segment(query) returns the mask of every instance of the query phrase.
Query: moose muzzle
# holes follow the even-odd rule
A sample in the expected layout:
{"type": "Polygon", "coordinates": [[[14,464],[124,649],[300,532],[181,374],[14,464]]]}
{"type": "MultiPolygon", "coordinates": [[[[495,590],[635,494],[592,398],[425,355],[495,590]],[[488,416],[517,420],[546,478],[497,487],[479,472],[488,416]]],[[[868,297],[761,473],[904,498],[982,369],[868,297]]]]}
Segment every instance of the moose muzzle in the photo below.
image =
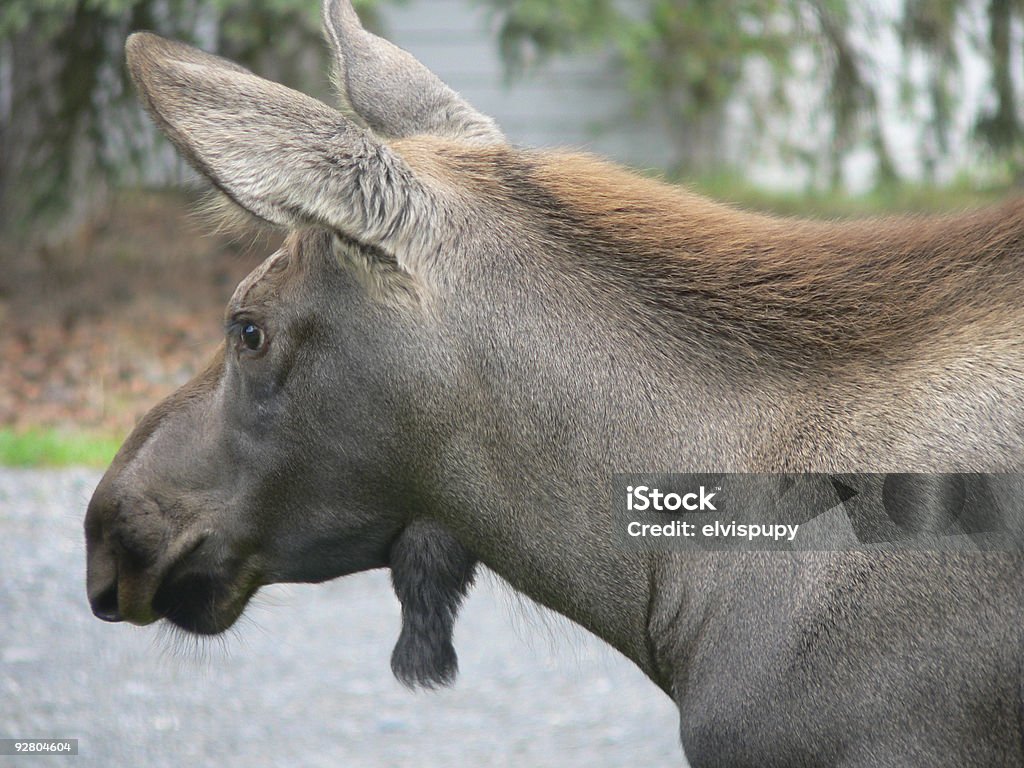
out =
{"type": "Polygon", "coordinates": [[[87,593],[94,615],[106,621],[124,621],[143,626],[164,617],[186,630],[203,634],[216,634],[231,625],[256,589],[238,558],[229,555],[230,549],[207,527],[194,520],[191,525],[180,526],[152,499],[119,490],[116,483],[105,478],[93,495],[86,517],[87,567],[87,593]]]}
{"type": "Polygon", "coordinates": [[[201,531],[187,531],[175,534],[164,519],[157,502],[117,492],[115,484],[104,482],[97,490],[90,503],[86,519],[87,563],[87,592],[94,615],[106,621],[127,621],[142,626],[161,618],[154,600],[162,585],[193,558],[206,537],[201,531]]]}

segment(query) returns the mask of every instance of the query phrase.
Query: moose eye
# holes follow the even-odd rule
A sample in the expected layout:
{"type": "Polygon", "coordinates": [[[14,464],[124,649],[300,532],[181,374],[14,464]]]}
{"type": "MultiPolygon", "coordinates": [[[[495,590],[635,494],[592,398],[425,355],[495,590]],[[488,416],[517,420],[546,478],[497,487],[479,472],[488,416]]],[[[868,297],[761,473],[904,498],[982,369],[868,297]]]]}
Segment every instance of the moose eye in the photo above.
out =
{"type": "Polygon", "coordinates": [[[255,324],[251,323],[245,323],[240,326],[239,340],[243,348],[251,352],[259,352],[263,350],[266,342],[266,337],[262,328],[255,324]]]}

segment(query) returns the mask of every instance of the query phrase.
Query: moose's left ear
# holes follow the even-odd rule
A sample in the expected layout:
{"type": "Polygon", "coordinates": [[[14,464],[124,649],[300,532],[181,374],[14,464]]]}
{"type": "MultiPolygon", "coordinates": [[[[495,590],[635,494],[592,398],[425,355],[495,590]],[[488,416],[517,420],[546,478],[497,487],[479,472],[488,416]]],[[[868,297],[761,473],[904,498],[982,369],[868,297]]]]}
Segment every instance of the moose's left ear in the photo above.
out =
{"type": "Polygon", "coordinates": [[[373,130],[383,136],[397,138],[421,134],[451,138],[474,144],[502,144],[506,141],[493,119],[479,112],[409,53],[367,31],[363,28],[350,0],[323,0],[322,17],[324,33],[333,53],[335,78],[339,93],[352,109],[373,130]]]}
{"type": "Polygon", "coordinates": [[[332,108],[308,96],[263,79],[223,59],[149,33],[135,33],[126,42],[127,63],[142,100],[157,123],[190,163],[243,208],[271,223],[287,227],[313,224],[335,229],[360,242],[386,250],[402,261],[399,249],[413,231],[424,229],[417,212],[429,208],[429,194],[398,155],[332,108]]]}

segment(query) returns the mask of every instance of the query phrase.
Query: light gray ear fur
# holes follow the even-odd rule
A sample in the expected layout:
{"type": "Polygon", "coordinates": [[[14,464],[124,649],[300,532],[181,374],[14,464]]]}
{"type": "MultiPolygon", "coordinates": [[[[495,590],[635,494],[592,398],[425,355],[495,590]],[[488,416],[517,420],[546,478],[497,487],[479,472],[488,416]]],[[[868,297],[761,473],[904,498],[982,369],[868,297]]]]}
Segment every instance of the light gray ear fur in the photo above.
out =
{"type": "Polygon", "coordinates": [[[428,193],[399,156],[332,108],[308,96],[263,79],[237,65],[184,44],[169,41],[149,33],[135,33],[125,46],[128,67],[145,107],[187,160],[238,204],[260,218],[280,226],[291,227],[313,224],[332,228],[364,244],[381,248],[397,257],[409,239],[430,228],[419,226],[431,209],[428,193]]]}
{"type": "Polygon", "coordinates": [[[322,10],[324,34],[332,50],[335,63],[335,81],[342,99],[375,132],[386,137],[399,138],[420,134],[426,134],[482,144],[503,144],[505,138],[493,120],[477,111],[409,53],[363,29],[350,0],[324,0],[322,10]]]}

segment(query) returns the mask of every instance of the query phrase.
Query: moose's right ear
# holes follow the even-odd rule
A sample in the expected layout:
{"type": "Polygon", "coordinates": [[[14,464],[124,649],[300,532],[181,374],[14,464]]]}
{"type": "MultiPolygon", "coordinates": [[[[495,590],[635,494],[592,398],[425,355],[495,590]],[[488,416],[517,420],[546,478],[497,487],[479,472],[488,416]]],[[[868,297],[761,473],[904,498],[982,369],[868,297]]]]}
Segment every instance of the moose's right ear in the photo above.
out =
{"type": "Polygon", "coordinates": [[[126,44],[127,65],[142,100],[155,121],[191,164],[242,207],[266,221],[285,227],[316,225],[334,229],[355,240],[390,253],[402,267],[407,265],[409,242],[431,230],[425,224],[434,205],[432,195],[397,154],[339,112],[311,97],[263,79],[223,59],[149,33],[134,33],[126,44]]]}
{"type": "Polygon", "coordinates": [[[333,53],[335,80],[341,96],[358,116],[375,132],[388,138],[400,138],[418,134],[428,134],[482,144],[500,144],[506,141],[493,119],[477,111],[409,53],[363,29],[350,0],[324,0],[322,10],[324,33],[333,53]]]}

